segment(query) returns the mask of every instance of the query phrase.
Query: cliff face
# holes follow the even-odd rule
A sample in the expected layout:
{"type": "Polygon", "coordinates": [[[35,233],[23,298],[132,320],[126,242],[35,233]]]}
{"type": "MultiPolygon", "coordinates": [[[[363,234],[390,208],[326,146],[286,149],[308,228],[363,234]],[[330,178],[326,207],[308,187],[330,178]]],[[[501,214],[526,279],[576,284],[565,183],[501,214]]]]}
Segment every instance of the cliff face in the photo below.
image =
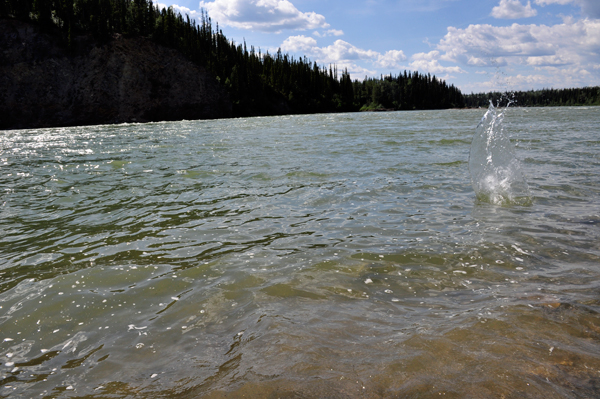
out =
{"type": "Polygon", "coordinates": [[[117,37],[104,44],[99,44],[87,36],[76,37],[71,53],[61,45],[59,39],[40,31],[37,26],[16,20],[0,19],[0,129],[26,128],[169,120],[218,118],[231,116],[232,108],[227,92],[204,69],[188,60],[177,51],[160,46],[147,39],[117,37]]]}

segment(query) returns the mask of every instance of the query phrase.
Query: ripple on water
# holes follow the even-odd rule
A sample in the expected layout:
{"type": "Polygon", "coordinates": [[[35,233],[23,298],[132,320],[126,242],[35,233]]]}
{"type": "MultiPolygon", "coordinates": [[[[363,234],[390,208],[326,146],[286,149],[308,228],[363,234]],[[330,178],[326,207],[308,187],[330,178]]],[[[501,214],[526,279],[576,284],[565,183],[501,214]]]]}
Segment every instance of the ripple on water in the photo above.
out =
{"type": "Polygon", "coordinates": [[[12,131],[0,137],[0,396],[105,397],[224,397],[228,396],[383,397],[595,397],[600,366],[598,304],[598,163],[590,147],[595,139],[590,120],[598,122],[594,109],[514,109],[505,116],[530,186],[533,201],[527,206],[500,206],[476,200],[466,166],[473,128],[484,112],[475,110],[319,115],[12,131]]]}

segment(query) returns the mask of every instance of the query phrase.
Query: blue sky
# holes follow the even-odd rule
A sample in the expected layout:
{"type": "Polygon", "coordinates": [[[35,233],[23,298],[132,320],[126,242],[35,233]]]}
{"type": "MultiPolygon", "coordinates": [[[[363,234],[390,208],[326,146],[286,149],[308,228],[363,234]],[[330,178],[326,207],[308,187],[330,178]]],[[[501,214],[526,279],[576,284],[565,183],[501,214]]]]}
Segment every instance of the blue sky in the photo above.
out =
{"type": "Polygon", "coordinates": [[[161,3],[199,20],[200,10],[204,9],[229,39],[274,53],[280,48],[285,53],[299,57],[305,56],[321,65],[337,64],[339,71],[347,68],[353,79],[397,73],[407,70],[433,74],[457,86],[465,93],[495,90],[503,91],[592,86],[600,85],[600,0],[390,0],[176,0],[176,3],[161,3]]]}

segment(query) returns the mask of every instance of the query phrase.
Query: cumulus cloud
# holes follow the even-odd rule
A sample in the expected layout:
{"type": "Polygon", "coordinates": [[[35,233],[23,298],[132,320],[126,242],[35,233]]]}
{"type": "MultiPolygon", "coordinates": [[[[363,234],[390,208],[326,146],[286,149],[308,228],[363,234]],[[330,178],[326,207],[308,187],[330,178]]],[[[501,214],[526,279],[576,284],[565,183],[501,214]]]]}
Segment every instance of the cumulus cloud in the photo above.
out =
{"type": "Polygon", "coordinates": [[[389,69],[396,69],[400,68],[400,63],[407,59],[407,58],[403,51],[399,50],[390,50],[382,55],[378,55],[377,60],[375,63],[376,66],[389,69]]]}
{"type": "Polygon", "coordinates": [[[409,64],[411,69],[420,71],[421,72],[427,72],[435,74],[447,73],[445,74],[454,73],[465,73],[464,70],[457,66],[452,66],[448,67],[444,66],[439,63],[440,55],[439,51],[432,51],[428,53],[418,53],[414,54],[411,58],[413,61],[409,64]]]}
{"type": "Polygon", "coordinates": [[[526,61],[527,65],[539,67],[546,66],[561,66],[569,64],[570,62],[559,55],[554,55],[550,56],[528,57],[526,61]]]}
{"type": "Polygon", "coordinates": [[[322,33],[315,31],[313,34],[318,37],[337,36],[343,36],[344,34],[344,32],[342,30],[330,29],[322,33]]]}
{"type": "Polygon", "coordinates": [[[517,74],[517,75],[505,77],[503,81],[498,81],[498,76],[493,76],[487,81],[470,84],[466,84],[460,87],[464,91],[471,91],[482,92],[502,90],[528,90],[534,88],[543,88],[556,87],[556,84],[552,84],[551,80],[552,79],[545,75],[535,74],[517,74]]]}
{"type": "Polygon", "coordinates": [[[535,57],[559,56],[574,63],[598,61],[598,54],[600,50],[600,21],[585,19],[551,26],[541,25],[525,25],[515,24],[505,27],[497,27],[489,25],[471,25],[464,29],[449,27],[448,32],[438,45],[438,49],[445,52],[441,58],[462,63],[466,65],[497,66],[492,60],[501,57],[506,59],[508,63],[522,64],[524,59],[535,57]]]}
{"type": "Polygon", "coordinates": [[[430,60],[435,60],[439,59],[440,56],[440,52],[436,50],[425,53],[418,53],[414,54],[411,58],[414,60],[425,60],[429,61],[430,60]]]}
{"type": "MultiPolygon", "coordinates": [[[[527,90],[535,88],[562,88],[577,87],[582,85],[582,72],[585,78],[588,74],[576,68],[565,71],[561,70],[555,74],[529,73],[523,74],[518,74],[510,76],[505,76],[502,85],[507,88],[522,90],[527,90]]],[[[499,81],[498,83],[496,76],[488,81],[478,85],[480,90],[492,91],[498,89],[499,81]]]]}
{"type": "Polygon", "coordinates": [[[577,0],[535,0],[535,3],[543,6],[551,4],[556,4],[565,5],[571,3],[573,3],[577,0]]]}
{"type": "Polygon", "coordinates": [[[302,35],[288,37],[282,44],[281,51],[296,53],[300,52],[314,59],[318,64],[336,64],[338,69],[347,68],[352,75],[356,76],[360,74],[373,74],[374,72],[358,65],[357,62],[365,62],[377,68],[396,69],[401,68],[401,62],[408,59],[402,50],[389,50],[383,54],[373,50],[368,50],[362,49],[342,40],[336,40],[333,44],[323,47],[318,46],[316,39],[302,35]]]}
{"type": "Polygon", "coordinates": [[[528,18],[537,15],[537,10],[533,9],[529,0],[525,6],[518,0],[500,0],[499,5],[493,8],[491,14],[494,18],[503,19],[511,19],[528,18]]]}
{"type": "Polygon", "coordinates": [[[306,53],[310,56],[316,57],[316,61],[320,63],[336,63],[345,60],[378,60],[382,55],[375,51],[361,49],[342,40],[336,40],[333,44],[326,47],[317,47],[317,41],[313,38],[300,35],[288,37],[283,43],[281,47],[282,51],[287,52],[295,52],[302,51],[306,53]]]}
{"type": "Polygon", "coordinates": [[[199,11],[189,9],[189,8],[183,6],[175,5],[177,4],[169,5],[161,3],[155,3],[158,7],[160,10],[165,9],[172,7],[174,11],[179,13],[183,16],[187,15],[192,19],[196,20],[196,22],[199,22],[201,18],[201,15],[199,11]]]}
{"type": "Polygon", "coordinates": [[[325,16],[312,12],[300,12],[289,0],[216,0],[212,1],[200,1],[200,7],[206,9],[211,18],[220,24],[248,30],[279,33],[283,30],[327,29],[330,25],[325,20],[325,16]]]}
{"type": "Polygon", "coordinates": [[[448,32],[436,47],[440,54],[439,59],[458,63],[459,65],[481,67],[505,67],[513,71],[530,69],[530,74],[524,73],[519,79],[511,78],[514,84],[545,84],[549,87],[566,86],[567,81],[575,85],[582,85],[577,82],[600,82],[600,75],[595,67],[600,63],[600,20],[584,19],[575,21],[571,19],[554,26],[513,24],[505,27],[497,27],[489,25],[471,25],[464,29],[449,27],[448,32]],[[529,81],[525,78],[529,75],[533,76],[529,81]],[[583,79],[592,75],[592,79],[583,79]]]}
{"type": "Polygon", "coordinates": [[[441,65],[438,60],[415,60],[410,63],[410,68],[422,72],[427,72],[435,74],[446,73],[464,73],[464,70],[457,66],[446,67],[441,65]]]}
{"type": "Polygon", "coordinates": [[[600,18],[600,1],[596,0],[535,0],[535,3],[539,5],[544,6],[552,4],[558,4],[560,5],[573,4],[580,7],[583,15],[587,17],[594,18],[600,18]]]}
{"type": "Polygon", "coordinates": [[[317,43],[316,39],[302,35],[296,36],[290,36],[282,43],[281,48],[284,52],[312,52],[313,48],[317,48],[317,43]]]}

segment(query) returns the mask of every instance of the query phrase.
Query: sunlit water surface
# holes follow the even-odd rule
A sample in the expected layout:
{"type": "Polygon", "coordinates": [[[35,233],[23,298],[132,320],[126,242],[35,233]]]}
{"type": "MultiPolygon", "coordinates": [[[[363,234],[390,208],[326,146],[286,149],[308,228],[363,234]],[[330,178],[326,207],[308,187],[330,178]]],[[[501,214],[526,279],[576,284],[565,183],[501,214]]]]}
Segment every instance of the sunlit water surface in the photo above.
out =
{"type": "Polygon", "coordinates": [[[532,197],[531,205],[496,205],[476,199],[470,180],[468,161],[472,138],[485,110],[341,114],[11,131],[0,132],[0,397],[128,397],[132,398],[311,397],[368,398],[390,397],[523,398],[569,398],[600,396],[600,113],[598,108],[511,109],[506,111],[503,127],[513,143],[532,197]]]}

